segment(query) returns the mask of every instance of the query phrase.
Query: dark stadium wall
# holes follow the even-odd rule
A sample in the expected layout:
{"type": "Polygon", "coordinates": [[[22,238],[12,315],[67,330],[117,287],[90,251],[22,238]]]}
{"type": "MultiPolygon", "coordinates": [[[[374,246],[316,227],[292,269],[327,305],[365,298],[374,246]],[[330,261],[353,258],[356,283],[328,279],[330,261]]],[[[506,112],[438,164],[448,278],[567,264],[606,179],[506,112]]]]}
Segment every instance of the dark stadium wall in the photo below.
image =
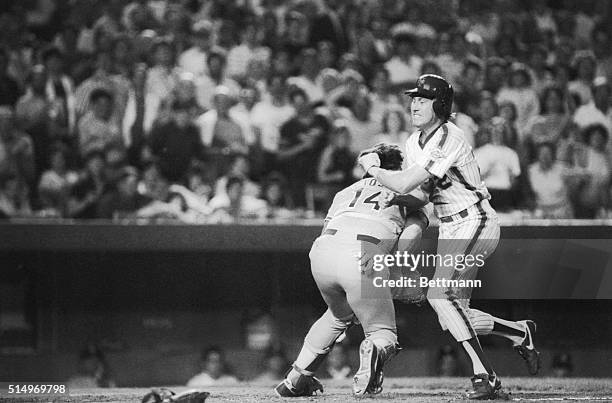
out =
{"type": "MultiPolygon", "coordinates": [[[[147,226],[145,235],[138,227],[110,226],[106,227],[82,226],[47,228],[36,232],[19,226],[4,226],[0,234],[13,234],[12,240],[0,244],[0,285],[9,299],[23,300],[23,314],[32,325],[29,332],[5,332],[0,335],[0,379],[65,379],[74,372],[78,350],[87,343],[96,342],[103,347],[121,385],[182,384],[196,371],[199,351],[209,344],[218,344],[228,349],[230,361],[242,377],[247,379],[254,374],[259,355],[245,349],[243,319],[246,311],[255,308],[273,313],[290,356],[297,350],[308,327],[323,310],[324,305],[309,272],[307,250],[318,228],[282,226],[267,231],[248,228],[245,243],[243,227],[178,227],[187,233],[179,242],[173,237],[180,233],[172,226],[147,226]],[[249,243],[249,237],[262,239],[261,244],[249,243]],[[20,246],[16,239],[28,240],[27,232],[31,239],[20,246]],[[207,244],[209,237],[218,238],[207,244]]],[[[605,248],[606,234],[600,227],[573,229],[577,239],[589,233],[600,240],[590,239],[586,249],[578,242],[540,238],[568,237],[570,232],[525,228],[526,239],[519,239],[520,228],[512,227],[506,237],[507,244],[499,249],[481,274],[485,288],[475,293],[474,306],[504,317],[520,318],[529,317],[538,322],[538,342],[544,352],[544,374],[549,374],[552,357],[557,351],[569,352],[574,356],[575,376],[605,376],[612,372],[612,300],[606,284],[612,277],[605,248]],[[589,257],[587,262],[572,261],[572,256],[589,257]],[[500,295],[517,299],[491,299],[500,295]]],[[[452,340],[442,332],[430,308],[398,305],[399,340],[406,349],[401,360],[394,360],[389,370],[394,375],[435,375],[434,366],[438,349],[452,340]]],[[[484,338],[483,344],[499,365],[500,374],[524,375],[523,364],[506,344],[484,338]]],[[[430,231],[424,243],[426,248],[436,243],[430,231]]],[[[7,308],[0,307],[0,316],[7,308]]]]}

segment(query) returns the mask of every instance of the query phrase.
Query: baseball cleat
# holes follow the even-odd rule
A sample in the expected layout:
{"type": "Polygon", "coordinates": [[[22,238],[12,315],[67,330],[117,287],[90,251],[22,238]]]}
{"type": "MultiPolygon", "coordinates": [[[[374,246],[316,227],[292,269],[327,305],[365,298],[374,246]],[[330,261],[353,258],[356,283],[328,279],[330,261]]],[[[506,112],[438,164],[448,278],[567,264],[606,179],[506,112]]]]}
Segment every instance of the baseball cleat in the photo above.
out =
{"type": "Polygon", "coordinates": [[[514,348],[525,361],[529,372],[532,375],[536,375],[541,367],[540,353],[536,349],[534,345],[534,335],[536,331],[536,324],[530,320],[517,322],[524,325],[526,335],[521,344],[514,346],[514,348]]]}
{"type": "Polygon", "coordinates": [[[377,374],[378,356],[378,350],[376,346],[371,340],[366,339],[361,342],[359,351],[360,357],[360,366],[353,379],[353,393],[355,397],[361,397],[365,395],[365,393],[379,393],[382,389],[382,367],[377,374]]]}
{"type": "Polygon", "coordinates": [[[284,379],[274,390],[277,396],[282,397],[300,397],[316,395],[317,390],[323,393],[323,387],[319,380],[313,376],[300,375],[295,386],[287,379],[284,379]]]}
{"type": "Polygon", "coordinates": [[[468,399],[475,400],[496,400],[494,399],[508,400],[509,398],[508,394],[501,389],[501,382],[495,375],[483,374],[477,374],[471,378],[473,389],[473,391],[468,393],[468,399]]]}

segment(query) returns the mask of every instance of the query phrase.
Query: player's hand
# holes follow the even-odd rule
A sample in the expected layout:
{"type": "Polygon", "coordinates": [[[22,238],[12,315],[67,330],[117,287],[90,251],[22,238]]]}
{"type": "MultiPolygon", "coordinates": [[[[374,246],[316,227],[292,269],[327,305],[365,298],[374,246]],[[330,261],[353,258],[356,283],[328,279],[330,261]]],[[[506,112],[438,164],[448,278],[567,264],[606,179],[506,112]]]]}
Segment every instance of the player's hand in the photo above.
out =
{"type": "Polygon", "coordinates": [[[367,173],[370,168],[374,167],[380,167],[380,159],[377,153],[368,153],[358,158],[358,162],[365,171],[367,173]]]}
{"type": "Polygon", "coordinates": [[[394,199],[395,199],[396,195],[395,193],[388,189],[383,189],[380,194],[378,198],[378,203],[382,210],[383,209],[384,209],[391,206],[394,199]]]}

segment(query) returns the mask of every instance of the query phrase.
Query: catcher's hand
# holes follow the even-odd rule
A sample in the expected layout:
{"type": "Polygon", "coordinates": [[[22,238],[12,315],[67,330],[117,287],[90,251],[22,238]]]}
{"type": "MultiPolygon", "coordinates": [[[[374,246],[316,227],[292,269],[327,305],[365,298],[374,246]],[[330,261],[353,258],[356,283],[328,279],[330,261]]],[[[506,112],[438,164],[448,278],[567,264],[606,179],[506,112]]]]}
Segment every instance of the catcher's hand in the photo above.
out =
{"type": "Polygon", "coordinates": [[[396,287],[391,288],[392,298],[397,301],[408,304],[414,304],[420,307],[426,300],[426,293],[424,289],[418,285],[421,274],[418,270],[411,271],[408,267],[393,267],[390,271],[390,280],[399,280],[402,276],[406,279],[413,279],[414,286],[396,287]]]}

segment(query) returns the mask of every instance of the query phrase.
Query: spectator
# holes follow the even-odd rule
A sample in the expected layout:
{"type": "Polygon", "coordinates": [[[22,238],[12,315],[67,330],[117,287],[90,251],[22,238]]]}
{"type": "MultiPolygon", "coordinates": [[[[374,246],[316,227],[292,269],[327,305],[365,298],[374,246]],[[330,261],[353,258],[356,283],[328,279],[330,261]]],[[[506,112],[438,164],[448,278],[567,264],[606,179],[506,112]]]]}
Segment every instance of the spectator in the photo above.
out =
{"type": "Polygon", "coordinates": [[[528,151],[528,159],[531,163],[536,160],[535,150],[540,143],[547,142],[554,144],[558,144],[561,136],[567,129],[571,121],[567,109],[567,102],[564,97],[564,93],[559,87],[549,87],[543,90],[541,104],[541,113],[532,119],[526,128],[526,143],[528,151]]]}
{"type": "Polygon", "coordinates": [[[28,85],[26,94],[21,97],[17,103],[15,110],[15,115],[18,125],[32,138],[34,147],[35,163],[37,170],[37,178],[41,171],[48,168],[48,157],[50,153],[50,147],[53,141],[50,135],[50,125],[49,116],[52,104],[48,101],[45,90],[46,78],[46,73],[42,65],[34,66],[28,78],[28,85]]]}
{"type": "Polygon", "coordinates": [[[124,79],[120,80],[113,74],[113,59],[111,54],[107,52],[99,52],[96,57],[96,69],[93,74],[78,86],[75,93],[75,108],[77,121],[80,121],[91,109],[92,94],[98,90],[103,90],[107,92],[115,102],[111,111],[112,120],[114,125],[118,125],[122,120],[125,108],[125,103],[129,89],[124,79]]]}
{"type": "Polygon", "coordinates": [[[444,345],[439,349],[436,365],[436,373],[438,376],[449,377],[454,377],[462,375],[462,371],[461,370],[457,352],[453,346],[449,345],[444,345]]]}
{"type": "Polygon", "coordinates": [[[504,143],[504,135],[508,128],[505,121],[501,118],[495,118],[487,129],[491,140],[486,144],[476,149],[474,154],[480,168],[482,177],[491,195],[491,202],[495,209],[501,212],[510,210],[516,206],[516,201],[514,197],[517,179],[521,173],[518,154],[504,143]]]}
{"type": "Polygon", "coordinates": [[[114,187],[102,196],[97,206],[97,218],[111,219],[128,217],[135,213],[136,211],[150,203],[152,199],[138,193],[138,186],[139,176],[138,172],[134,167],[122,167],[121,174],[117,179],[114,187]]]}
{"type": "Polygon", "coordinates": [[[187,72],[183,72],[177,76],[177,81],[173,92],[169,98],[170,99],[164,100],[169,103],[170,109],[173,101],[178,101],[188,107],[189,115],[191,121],[195,121],[204,111],[202,107],[199,104],[197,98],[197,90],[195,80],[192,74],[187,72]]]}
{"type": "Polygon", "coordinates": [[[226,52],[218,48],[210,51],[207,58],[208,73],[200,76],[196,82],[196,93],[199,104],[208,111],[213,108],[215,92],[217,88],[221,86],[226,87],[229,94],[233,97],[237,96],[239,91],[239,85],[232,79],[226,76],[225,72],[226,66],[226,52]]]}
{"type": "Polygon", "coordinates": [[[206,149],[207,158],[211,161],[216,161],[215,163],[222,172],[226,170],[232,153],[248,153],[247,140],[239,123],[234,120],[229,113],[231,105],[232,106],[234,93],[227,87],[223,86],[217,86],[214,91],[214,108],[203,114],[197,119],[197,124],[199,131],[201,140],[206,149]]]}
{"type": "Polygon", "coordinates": [[[327,211],[332,201],[334,196],[337,192],[353,183],[353,171],[356,157],[351,150],[350,146],[351,136],[346,123],[341,120],[337,120],[334,124],[330,135],[329,144],[324,148],[319,161],[317,175],[318,183],[326,185],[325,189],[327,192],[325,205],[320,207],[318,211],[327,211]]]}
{"type": "Polygon", "coordinates": [[[24,218],[32,216],[32,211],[29,200],[27,188],[15,173],[4,173],[0,175],[0,218],[24,218]]]}
{"type": "Polygon", "coordinates": [[[263,172],[269,172],[275,169],[277,155],[279,150],[280,136],[280,128],[296,113],[293,107],[288,101],[286,79],[282,76],[272,74],[268,80],[267,90],[269,96],[262,96],[262,100],[255,105],[251,113],[252,121],[255,128],[261,133],[260,144],[263,154],[264,164],[263,172]]]}
{"type": "Polygon", "coordinates": [[[180,192],[173,191],[172,184],[156,164],[152,164],[145,168],[143,175],[144,195],[153,201],[136,212],[136,217],[154,219],[177,219],[183,222],[193,222],[193,216],[188,213],[189,207],[185,198],[180,192]]]}
{"type": "Polygon", "coordinates": [[[411,34],[399,31],[394,33],[393,37],[394,47],[393,55],[390,60],[385,63],[385,68],[389,71],[390,77],[390,83],[395,87],[400,87],[410,85],[414,83],[420,74],[422,62],[422,58],[412,53],[414,45],[414,39],[411,34]]]}
{"type": "Polygon", "coordinates": [[[297,86],[303,89],[311,102],[315,104],[323,101],[324,94],[322,89],[316,81],[320,71],[316,49],[308,48],[303,50],[301,54],[302,62],[299,69],[301,74],[297,77],[293,77],[288,80],[288,84],[297,86]]]}
{"type": "Polygon", "coordinates": [[[456,81],[456,100],[466,105],[477,102],[477,101],[484,86],[483,67],[481,62],[479,59],[471,58],[464,61],[463,65],[462,72],[456,81]]]}
{"type": "Polygon", "coordinates": [[[235,220],[243,218],[256,219],[263,219],[267,214],[267,206],[265,201],[249,195],[245,193],[245,180],[240,177],[229,177],[226,182],[225,191],[217,193],[214,198],[210,201],[209,206],[213,212],[211,220],[214,222],[232,222],[235,220]]]}
{"type": "Polygon", "coordinates": [[[190,105],[179,100],[175,100],[172,104],[172,117],[170,121],[154,128],[151,133],[150,138],[150,147],[151,151],[158,161],[161,172],[172,182],[181,181],[184,177],[193,160],[203,157],[203,146],[198,129],[191,121],[189,111],[190,105]]]}
{"type": "Polygon", "coordinates": [[[257,59],[264,61],[268,64],[271,54],[270,49],[261,45],[264,39],[264,31],[260,24],[255,20],[250,20],[245,25],[240,32],[241,40],[240,45],[231,48],[227,56],[227,74],[234,79],[239,80],[243,78],[246,74],[250,60],[257,59]]]}
{"type": "Polygon", "coordinates": [[[354,101],[353,106],[349,112],[345,109],[340,111],[340,115],[347,120],[347,125],[351,134],[351,149],[355,154],[366,148],[373,146],[375,142],[375,134],[381,132],[381,122],[374,121],[371,117],[371,103],[369,97],[365,94],[360,94],[354,101]]]}
{"type": "Polygon", "coordinates": [[[85,156],[93,151],[103,151],[108,145],[115,144],[123,145],[123,140],[121,136],[119,128],[116,123],[112,121],[113,101],[112,93],[102,89],[98,89],[91,92],[90,97],[91,110],[82,117],[79,122],[79,151],[81,156],[85,156]]]}
{"type": "Polygon", "coordinates": [[[584,138],[587,145],[586,150],[586,160],[584,166],[585,175],[583,184],[579,190],[574,193],[577,197],[577,202],[575,206],[575,212],[576,218],[582,218],[591,219],[595,218],[601,210],[605,209],[609,206],[610,172],[610,157],[605,151],[609,135],[605,126],[596,124],[588,127],[584,131],[584,138]]]}
{"type": "Polygon", "coordinates": [[[227,187],[227,183],[230,178],[240,178],[243,182],[244,194],[251,197],[256,197],[259,195],[260,191],[259,185],[251,180],[251,167],[248,156],[245,154],[237,154],[232,156],[232,160],[228,170],[220,177],[218,179],[215,185],[215,195],[222,195],[225,191],[227,187]]]}
{"type": "Polygon", "coordinates": [[[573,376],[573,364],[572,359],[570,354],[566,353],[561,353],[554,355],[552,363],[552,375],[557,378],[565,378],[573,376]]]}
{"type": "Polygon", "coordinates": [[[106,179],[104,175],[104,168],[105,161],[103,151],[94,149],[87,154],[84,159],[85,163],[85,168],[79,175],[77,182],[72,187],[68,202],[67,217],[74,218],[87,219],[96,218],[97,203],[106,189],[106,179]]]}
{"type": "Polygon", "coordinates": [[[123,170],[128,164],[127,152],[123,146],[116,144],[111,144],[104,149],[105,164],[105,169],[104,174],[107,181],[112,186],[123,174],[123,170]]]}
{"type": "Polygon", "coordinates": [[[517,125],[517,109],[514,103],[507,101],[503,101],[498,106],[499,112],[499,116],[504,119],[507,130],[505,132],[504,143],[509,147],[517,151],[521,150],[521,145],[519,141],[519,137],[517,125]]]}
{"type": "Polygon", "coordinates": [[[539,100],[535,91],[532,86],[531,77],[526,67],[521,64],[515,64],[511,66],[508,86],[502,87],[499,92],[496,99],[498,104],[507,101],[511,102],[516,106],[517,112],[517,116],[516,123],[521,141],[525,136],[525,131],[527,124],[532,118],[538,114],[539,110],[539,100]]]}
{"type": "Polygon", "coordinates": [[[317,45],[318,65],[321,70],[328,68],[335,68],[337,61],[338,56],[336,47],[330,42],[326,41],[319,41],[317,45]]]}
{"type": "Polygon", "coordinates": [[[294,215],[291,211],[294,205],[289,193],[286,180],[280,173],[272,172],[264,179],[262,190],[262,197],[266,202],[268,206],[268,218],[289,218],[294,215]]]}
{"type": "Polygon", "coordinates": [[[163,103],[175,89],[178,81],[178,74],[174,67],[174,50],[170,42],[163,40],[156,40],[151,50],[153,57],[153,66],[147,70],[144,96],[145,98],[145,106],[144,129],[148,132],[152,127],[156,120],[161,120],[161,123],[166,123],[158,115],[163,103]]]}
{"type": "Polygon", "coordinates": [[[555,152],[556,150],[555,146],[550,143],[541,143],[537,148],[537,161],[529,166],[529,179],[533,193],[535,194],[535,215],[539,218],[573,218],[573,213],[569,199],[568,186],[570,177],[566,166],[556,160],[555,152]]]}
{"type": "Polygon", "coordinates": [[[435,59],[436,66],[441,66],[443,71],[443,76],[448,79],[452,83],[456,83],[464,68],[464,59],[466,54],[467,48],[464,35],[458,32],[451,35],[450,40],[450,45],[448,48],[448,52],[441,52],[435,59]]]}
{"type": "Polygon", "coordinates": [[[596,75],[605,77],[609,82],[612,81],[612,54],[609,45],[611,37],[611,34],[608,30],[607,24],[603,23],[599,23],[594,29],[592,33],[592,46],[597,59],[596,75]]]}
{"type": "Polygon", "coordinates": [[[551,70],[547,64],[548,54],[547,48],[543,46],[537,46],[531,51],[529,59],[529,71],[533,85],[533,88],[542,99],[544,90],[554,84],[554,78],[551,70]]]}
{"type": "Polygon", "coordinates": [[[327,139],[329,128],[329,124],[326,118],[315,113],[304,90],[297,88],[293,88],[289,95],[290,102],[295,109],[296,115],[282,126],[278,156],[279,165],[281,172],[288,179],[291,196],[297,207],[306,207],[305,191],[306,185],[316,181],[318,161],[320,153],[327,139]]]}
{"type": "Polygon", "coordinates": [[[250,147],[258,145],[261,135],[261,131],[255,127],[253,120],[253,111],[254,107],[259,100],[259,94],[257,88],[246,86],[241,89],[238,98],[238,102],[230,108],[229,115],[231,119],[240,125],[241,129],[246,145],[250,147]]]}
{"type": "Polygon", "coordinates": [[[506,61],[503,59],[495,56],[488,59],[486,63],[485,78],[484,87],[483,89],[487,91],[496,96],[499,91],[504,84],[507,80],[507,70],[508,66],[506,61]]]}
{"type": "Polygon", "coordinates": [[[363,76],[358,72],[350,67],[342,71],[341,76],[341,84],[328,95],[325,101],[328,107],[332,110],[338,107],[343,107],[352,110],[356,97],[362,97],[367,93],[367,89],[365,88],[363,76]]]}
{"type": "Polygon", "coordinates": [[[589,50],[587,51],[577,51],[574,55],[572,62],[572,67],[575,71],[576,77],[573,81],[569,82],[568,87],[569,92],[577,94],[580,101],[579,106],[589,103],[592,99],[593,95],[591,89],[592,84],[595,77],[596,69],[595,55],[589,50]]]}
{"type": "Polygon", "coordinates": [[[89,345],[79,353],[77,374],[73,375],[67,382],[69,388],[79,389],[80,388],[108,388],[116,386],[114,381],[110,375],[110,370],[103,353],[96,345],[89,345]]]}
{"type": "Polygon", "coordinates": [[[380,67],[375,69],[370,84],[372,90],[369,95],[371,102],[371,118],[375,121],[382,121],[384,115],[387,109],[394,105],[401,103],[399,99],[395,94],[392,94],[390,90],[389,75],[388,71],[384,67],[380,67]]]}
{"type": "Polygon", "coordinates": [[[220,385],[227,386],[237,384],[238,380],[232,373],[226,361],[224,352],[220,347],[212,346],[202,352],[200,364],[201,372],[190,379],[187,384],[188,387],[203,387],[220,385]]]}
{"type": "Polygon", "coordinates": [[[610,97],[612,93],[610,84],[605,77],[597,77],[592,84],[592,90],[593,98],[587,103],[579,107],[576,111],[573,118],[574,122],[581,128],[585,128],[594,124],[602,124],[609,132],[612,131],[612,110],[610,97]]]}
{"type": "Polygon", "coordinates": [[[78,176],[76,172],[68,169],[66,160],[67,150],[61,146],[56,146],[50,153],[49,159],[50,163],[50,168],[43,173],[38,185],[38,196],[40,200],[40,204],[45,216],[63,217],[66,213],[71,187],[78,181],[78,176]]]}
{"type": "Polygon", "coordinates": [[[12,108],[14,107],[20,95],[20,90],[17,81],[9,75],[8,71],[9,61],[9,54],[4,49],[0,48],[0,106],[8,106],[12,108]]]}
{"type": "Polygon", "coordinates": [[[484,129],[487,125],[491,123],[492,119],[498,115],[499,108],[495,99],[491,93],[487,91],[483,91],[480,96],[477,120],[479,128],[475,135],[474,142],[475,149],[481,146],[488,142],[488,134],[484,129]]]}
{"type": "Polygon", "coordinates": [[[269,384],[283,380],[286,370],[290,363],[283,350],[277,349],[271,349],[265,353],[265,354],[260,365],[262,371],[251,381],[255,383],[269,384]]]}
{"type": "Polygon", "coordinates": [[[64,72],[64,62],[65,56],[59,49],[52,47],[44,51],[42,57],[47,74],[47,80],[45,89],[48,100],[52,103],[52,108],[49,112],[50,117],[54,120],[58,136],[64,137],[68,137],[75,133],[77,123],[76,110],[76,103],[74,85],[73,79],[64,72]]]}
{"type": "Polygon", "coordinates": [[[14,112],[12,108],[5,106],[0,106],[0,174],[10,173],[16,174],[19,180],[23,181],[30,186],[35,184],[35,167],[33,143],[30,137],[25,133],[16,128],[14,112]]]}
{"type": "Polygon", "coordinates": [[[178,65],[182,69],[193,74],[196,79],[201,76],[207,74],[207,56],[212,46],[211,33],[212,35],[213,26],[209,21],[201,20],[193,25],[192,30],[192,40],[194,45],[182,53],[179,58],[178,65]]]}
{"type": "Polygon", "coordinates": [[[285,17],[285,31],[281,39],[282,43],[279,47],[287,53],[289,64],[289,75],[296,75],[302,62],[300,55],[303,49],[304,49],[308,46],[309,22],[305,15],[297,11],[289,11],[285,17]]]}
{"type": "Polygon", "coordinates": [[[201,163],[195,163],[190,169],[187,174],[187,188],[200,199],[201,202],[207,204],[214,193],[214,178],[216,177],[216,173],[211,171],[210,167],[206,166],[201,163]]]}
{"type": "Polygon", "coordinates": [[[376,136],[376,138],[372,141],[375,143],[379,143],[383,142],[389,144],[394,144],[403,149],[410,134],[407,130],[407,122],[406,115],[402,107],[396,104],[388,107],[384,112],[381,122],[382,132],[376,136]]]}

